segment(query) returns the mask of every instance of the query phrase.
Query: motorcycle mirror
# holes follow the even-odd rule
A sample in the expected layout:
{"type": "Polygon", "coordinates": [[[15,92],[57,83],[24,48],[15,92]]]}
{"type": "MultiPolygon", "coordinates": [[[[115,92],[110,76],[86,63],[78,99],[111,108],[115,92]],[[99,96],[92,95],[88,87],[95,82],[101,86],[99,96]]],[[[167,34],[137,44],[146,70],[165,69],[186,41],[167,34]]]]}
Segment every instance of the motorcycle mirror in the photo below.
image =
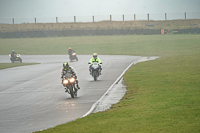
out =
{"type": "Polygon", "coordinates": [[[103,62],[99,63],[102,64],[102,63],[103,62]]]}
{"type": "Polygon", "coordinates": [[[88,64],[91,64],[89,61],[88,64]]]}

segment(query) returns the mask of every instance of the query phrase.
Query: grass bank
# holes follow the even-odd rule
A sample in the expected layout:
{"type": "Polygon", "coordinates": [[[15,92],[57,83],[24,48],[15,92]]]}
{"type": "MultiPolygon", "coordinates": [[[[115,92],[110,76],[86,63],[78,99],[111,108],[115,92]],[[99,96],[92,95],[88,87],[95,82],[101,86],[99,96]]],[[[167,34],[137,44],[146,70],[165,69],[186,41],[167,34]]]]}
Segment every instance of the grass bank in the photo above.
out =
{"type": "Polygon", "coordinates": [[[77,37],[55,38],[29,38],[7,39],[0,39],[0,54],[6,54],[10,53],[11,47],[22,54],[67,54],[67,50],[69,46],[76,50],[78,54],[91,54],[96,51],[99,55],[104,54],[108,54],[151,56],[159,56],[161,57],[153,61],[141,62],[131,67],[124,75],[125,84],[127,85],[127,92],[120,102],[114,105],[107,111],[95,113],[68,123],[51,128],[40,132],[45,133],[64,133],[68,132],[79,133],[104,133],[145,132],[187,132],[200,132],[200,81],[200,64],[199,60],[200,56],[200,35],[151,35],[147,36],[137,35],[131,35],[129,36],[97,36],[77,37]]]}
{"type": "Polygon", "coordinates": [[[38,63],[0,63],[0,70],[3,69],[15,67],[24,66],[29,65],[40,64],[38,63]]]}
{"type": "Polygon", "coordinates": [[[139,21],[108,21],[94,22],[90,22],[82,23],[84,22],[70,23],[35,23],[13,24],[0,24],[0,31],[5,32],[28,31],[41,31],[39,30],[46,31],[55,30],[59,31],[66,30],[91,30],[102,29],[106,30],[113,29],[162,29],[169,30],[171,34],[174,28],[175,29],[184,29],[199,28],[200,24],[200,23],[199,19],[189,19],[185,20],[175,20],[155,21],[151,20],[147,21],[143,20],[139,21]],[[152,26],[147,26],[150,25],[152,26]]]}

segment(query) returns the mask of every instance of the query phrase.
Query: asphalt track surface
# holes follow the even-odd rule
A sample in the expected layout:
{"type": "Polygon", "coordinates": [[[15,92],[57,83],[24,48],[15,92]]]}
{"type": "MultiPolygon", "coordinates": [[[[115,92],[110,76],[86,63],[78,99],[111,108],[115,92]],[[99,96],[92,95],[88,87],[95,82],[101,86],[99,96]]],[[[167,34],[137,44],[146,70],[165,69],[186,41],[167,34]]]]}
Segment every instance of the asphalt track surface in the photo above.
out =
{"type": "MultiPolygon", "coordinates": [[[[102,96],[123,72],[132,62],[140,60],[143,57],[137,56],[109,55],[99,55],[103,63],[102,68],[102,74],[97,81],[94,81],[88,70],[88,63],[92,55],[78,55],[79,61],[77,62],[69,62],[69,64],[75,68],[78,74],[79,84],[81,88],[78,92],[78,96],[74,99],[70,97],[69,93],[65,93],[64,88],[61,83],[60,75],[60,71],[62,67],[62,63],[69,60],[67,55],[21,55],[22,59],[24,63],[40,63],[42,64],[17,67],[0,70],[0,132],[5,133],[25,133],[37,131],[46,129],[61,124],[78,119],[85,115],[91,108],[94,103],[99,100],[102,96]]],[[[9,56],[7,55],[0,55],[0,63],[10,63],[9,56]]]]}

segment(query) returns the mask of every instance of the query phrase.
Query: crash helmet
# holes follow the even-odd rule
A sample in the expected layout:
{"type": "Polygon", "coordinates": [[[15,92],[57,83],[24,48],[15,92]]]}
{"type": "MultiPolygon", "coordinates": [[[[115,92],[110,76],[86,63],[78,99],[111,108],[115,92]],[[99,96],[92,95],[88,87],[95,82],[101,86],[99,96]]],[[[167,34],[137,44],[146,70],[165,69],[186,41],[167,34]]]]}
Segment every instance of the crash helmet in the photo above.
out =
{"type": "Polygon", "coordinates": [[[96,60],[97,56],[97,53],[93,53],[93,56],[96,60]]]}
{"type": "Polygon", "coordinates": [[[71,50],[71,47],[69,47],[69,50],[71,50]]]}
{"type": "Polygon", "coordinates": [[[66,70],[69,69],[69,65],[68,62],[64,62],[63,64],[63,68],[66,70]]]}

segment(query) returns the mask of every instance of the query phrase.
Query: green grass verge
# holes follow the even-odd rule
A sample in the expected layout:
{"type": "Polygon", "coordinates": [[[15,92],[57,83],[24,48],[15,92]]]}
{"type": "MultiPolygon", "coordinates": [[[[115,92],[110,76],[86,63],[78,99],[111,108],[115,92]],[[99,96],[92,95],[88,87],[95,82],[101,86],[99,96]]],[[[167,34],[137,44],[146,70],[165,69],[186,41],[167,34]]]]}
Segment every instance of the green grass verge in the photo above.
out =
{"type": "Polygon", "coordinates": [[[96,51],[99,55],[103,54],[114,55],[130,55],[153,56],[164,56],[184,54],[190,54],[194,52],[199,53],[199,48],[197,44],[200,40],[200,35],[145,35],[147,36],[141,35],[128,35],[126,36],[86,36],[72,37],[38,38],[24,38],[4,39],[0,39],[0,55],[8,55],[13,50],[14,50],[22,55],[37,55],[42,54],[46,55],[51,54],[49,55],[60,54],[67,54],[68,47],[72,47],[76,51],[78,55],[83,54],[91,54],[96,51]]]}
{"type": "Polygon", "coordinates": [[[183,133],[192,132],[200,132],[200,81],[200,64],[199,60],[200,56],[200,35],[156,35],[144,36],[135,35],[131,36],[100,36],[80,37],[58,38],[38,38],[31,41],[28,38],[24,39],[19,38],[18,40],[1,39],[0,53],[5,54],[11,51],[9,47],[13,41],[12,45],[16,51],[19,51],[24,54],[28,54],[27,50],[32,54],[67,54],[67,50],[69,46],[76,50],[78,54],[92,54],[94,51],[100,54],[114,54],[152,56],[159,56],[161,57],[153,61],[141,62],[131,67],[124,75],[125,84],[127,85],[127,92],[120,102],[112,106],[109,110],[88,115],[89,116],[80,119],[39,132],[46,133],[63,133],[67,132],[80,133],[99,133],[104,132],[108,133],[141,132],[178,132],[183,133]],[[13,45],[17,43],[19,45],[13,45]],[[30,51],[32,48],[33,52],[30,51]]]}
{"type": "Polygon", "coordinates": [[[0,70],[3,69],[9,68],[22,66],[31,65],[40,64],[38,63],[0,63],[0,70]]]}

